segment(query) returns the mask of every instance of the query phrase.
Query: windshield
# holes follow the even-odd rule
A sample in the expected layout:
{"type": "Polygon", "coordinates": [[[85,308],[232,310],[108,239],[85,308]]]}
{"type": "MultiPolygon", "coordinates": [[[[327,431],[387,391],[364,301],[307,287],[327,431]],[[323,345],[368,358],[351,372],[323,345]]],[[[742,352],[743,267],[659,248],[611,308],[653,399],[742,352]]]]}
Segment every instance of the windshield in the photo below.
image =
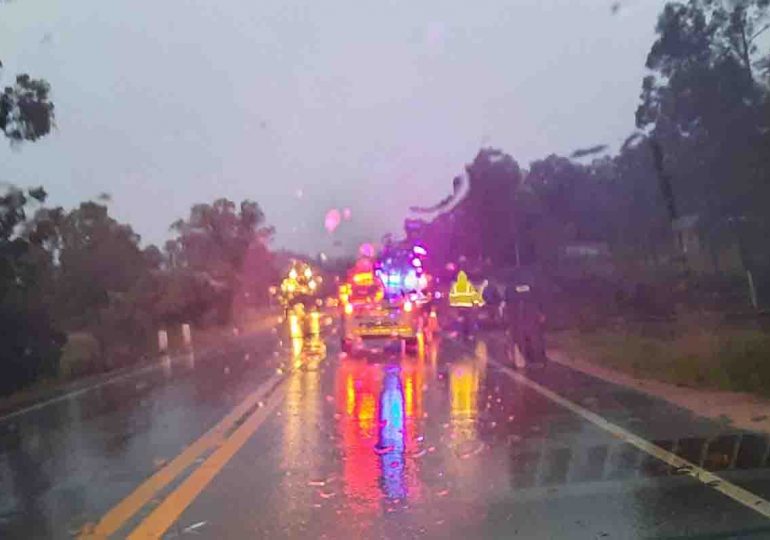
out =
{"type": "Polygon", "coordinates": [[[770,538],[770,0],[584,0],[256,1],[0,0],[0,538],[130,538],[591,539],[770,538]]]}

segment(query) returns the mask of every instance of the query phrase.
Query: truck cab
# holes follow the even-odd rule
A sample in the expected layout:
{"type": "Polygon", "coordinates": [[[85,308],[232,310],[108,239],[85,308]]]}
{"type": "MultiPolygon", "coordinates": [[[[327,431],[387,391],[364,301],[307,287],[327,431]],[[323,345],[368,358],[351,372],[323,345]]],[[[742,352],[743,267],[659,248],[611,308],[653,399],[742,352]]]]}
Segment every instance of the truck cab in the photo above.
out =
{"type": "Polygon", "coordinates": [[[355,346],[366,340],[381,339],[399,341],[406,350],[412,351],[417,349],[420,336],[423,330],[424,320],[422,307],[416,295],[392,287],[392,280],[385,282],[389,275],[382,272],[380,267],[374,263],[369,266],[358,265],[350,274],[343,288],[342,329],[342,351],[351,352],[355,346]]]}

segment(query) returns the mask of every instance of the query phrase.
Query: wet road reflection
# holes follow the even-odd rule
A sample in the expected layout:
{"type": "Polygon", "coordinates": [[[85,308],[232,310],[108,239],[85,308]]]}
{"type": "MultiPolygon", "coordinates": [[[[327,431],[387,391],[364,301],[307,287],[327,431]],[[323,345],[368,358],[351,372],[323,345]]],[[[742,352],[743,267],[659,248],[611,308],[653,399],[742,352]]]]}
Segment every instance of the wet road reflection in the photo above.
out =
{"type": "MultiPolygon", "coordinates": [[[[598,520],[609,530],[625,532],[655,531],[655,516],[648,515],[647,508],[668,507],[676,490],[691,489],[704,506],[713,508],[712,494],[667,466],[651,466],[652,458],[519,385],[501,373],[490,357],[490,347],[482,339],[469,346],[450,339],[422,346],[414,357],[376,348],[349,356],[338,352],[330,334],[330,355],[321,370],[314,374],[302,371],[290,376],[292,400],[286,409],[302,415],[302,445],[316,450],[294,462],[290,477],[300,474],[309,482],[284,481],[286,500],[304,517],[296,534],[337,533],[354,530],[363,537],[406,537],[426,530],[450,535],[462,530],[494,536],[502,533],[512,516],[525,517],[531,504],[545,504],[541,517],[558,524],[545,527],[546,537],[567,537],[577,521],[587,524],[593,520],[573,516],[597,516],[597,497],[612,510],[609,517],[600,511],[598,520]],[[508,509],[504,519],[495,524],[488,520],[503,507],[508,509]],[[391,514],[400,516],[397,524],[386,518],[391,514]],[[308,486],[318,490],[308,496],[308,486]]],[[[767,439],[747,434],[704,436],[694,441],[656,441],[710,469],[713,464],[744,463],[751,467],[767,467],[767,439]]],[[[297,440],[295,421],[277,419],[274,429],[284,430],[288,439],[297,440]]],[[[278,524],[257,529],[274,536],[280,528],[278,524]]],[[[295,348],[304,355],[307,339],[295,348]]],[[[680,507],[687,499],[675,498],[680,507]]],[[[292,522],[296,513],[283,518],[292,522]]]]}
{"type": "Polygon", "coordinates": [[[420,496],[419,471],[414,457],[421,453],[418,431],[422,415],[424,358],[371,364],[369,359],[345,357],[341,359],[336,379],[337,429],[342,447],[344,489],[353,510],[360,513],[378,508],[381,499],[399,502],[418,500],[420,496]]]}
{"type": "MultiPolygon", "coordinates": [[[[328,316],[290,314],[273,337],[282,347],[262,346],[203,359],[190,355],[163,362],[150,377],[133,380],[130,386],[67,401],[30,420],[0,427],[0,537],[67,537],[90,508],[101,509],[117,501],[225,413],[269,374],[281,375],[287,393],[277,409],[179,520],[184,525],[205,522],[204,537],[375,537],[379,538],[446,537],[519,537],[592,538],[600,534],[624,538],[674,535],[682,531],[715,532],[758,526],[757,517],[706,487],[516,382],[500,370],[494,346],[481,339],[471,344],[445,338],[419,347],[415,356],[375,349],[350,356],[340,352],[328,316]],[[695,504],[696,521],[686,516],[695,504]],[[261,368],[249,367],[259,357],[261,368]]],[[[764,435],[737,431],[690,417],[662,403],[642,400],[621,389],[549,366],[549,370],[528,374],[622,426],[642,417],[645,436],[658,445],[765,497],[770,495],[770,440],[764,435]]]]}
{"type": "Polygon", "coordinates": [[[175,357],[161,357],[153,364],[114,382],[0,422],[0,538],[71,538],[86,521],[93,521],[217,421],[259,381],[270,372],[275,339],[267,333],[244,338],[219,350],[198,353],[191,351],[175,357]]]}

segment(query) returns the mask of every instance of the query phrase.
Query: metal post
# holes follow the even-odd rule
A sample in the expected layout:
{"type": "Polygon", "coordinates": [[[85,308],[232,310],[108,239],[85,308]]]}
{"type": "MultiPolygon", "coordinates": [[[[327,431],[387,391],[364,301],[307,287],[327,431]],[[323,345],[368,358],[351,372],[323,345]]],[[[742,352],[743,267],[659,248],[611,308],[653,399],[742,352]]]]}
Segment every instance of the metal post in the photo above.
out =
{"type": "Polygon", "coordinates": [[[515,242],[515,249],[516,263],[516,267],[520,267],[520,261],[519,240],[518,233],[517,231],[515,242]]]}
{"type": "Polygon", "coordinates": [[[758,309],[758,302],[753,277],[751,271],[747,269],[746,272],[749,290],[750,299],[752,306],[755,310],[758,309]]]}
{"type": "Polygon", "coordinates": [[[731,454],[730,461],[728,467],[730,469],[734,469],[736,465],[737,459],[742,442],[743,434],[737,434],[736,437],[731,454]]]}

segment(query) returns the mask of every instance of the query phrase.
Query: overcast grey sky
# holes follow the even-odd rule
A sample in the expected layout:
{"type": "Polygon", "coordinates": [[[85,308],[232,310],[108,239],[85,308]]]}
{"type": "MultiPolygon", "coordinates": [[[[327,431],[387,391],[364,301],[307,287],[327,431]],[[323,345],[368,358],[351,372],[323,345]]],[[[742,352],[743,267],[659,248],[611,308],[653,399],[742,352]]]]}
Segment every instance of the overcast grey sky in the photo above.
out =
{"type": "Polygon", "coordinates": [[[22,70],[52,83],[58,128],[51,136],[15,151],[0,143],[0,181],[26,185],[42,184],[49,190],[51,203],[69,207],[103,192],[112,194],[111,211],[119,219],[130,223],[146,242],[164,242],[171,222],[185,215],[192,204],[221,197],[258,200],[278,230],[276,244],[304,250],[329,250],[333,240],[323,227],[323,215],[329,207],[351,208],[352,219],[338,230],[346,244],[398,230],[409,205],[434,203],[450,191],[451,180],[483,145],[503,148],[525,168],[532,159],[602,143],[616,145],[631,131],[647,52],[654,38],[654,24],[664,0],[624,0],[618,13],[611,14],[612,0],[438,0],[369,2],[364,0],[232,0],[225,2],[194,0],[16,0],[0,5],[0,57],[5,65],[3,83],[22,70]]]}

